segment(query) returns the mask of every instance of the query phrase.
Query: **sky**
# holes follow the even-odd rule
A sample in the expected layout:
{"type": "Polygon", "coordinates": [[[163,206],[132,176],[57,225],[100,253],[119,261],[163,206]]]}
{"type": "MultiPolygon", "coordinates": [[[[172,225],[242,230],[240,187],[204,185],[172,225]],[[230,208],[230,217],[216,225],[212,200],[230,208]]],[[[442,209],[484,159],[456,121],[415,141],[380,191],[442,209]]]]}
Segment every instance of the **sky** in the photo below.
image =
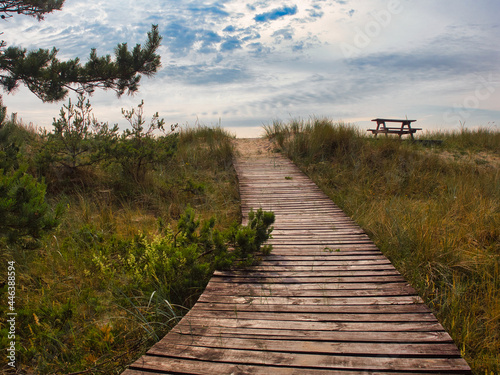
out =
{"type": "MultiPolygon", "coordinates": [[[[146,116],[157,112],[169,124],[177,123],[182,127],[202,125],[223,127],[240,137],[258,137],[263,127],[277,121],[323,117],[355,124],[363,130],[371,127],[373,118],[405,118],[417,120],[418,127],[428,130],[485,127],[498,129],[500,125],[500,2],[496,0],[316,0],[256,1],[226,0],[213,1],[145,0],[115,0],[97,1],[66,0],[62,10],[49,15],[41,22],[26,16],[17,16],[2,21],[2,39],[9,44],[31,49],[58,47],[60,59],[79,57],[85,62],[92,47],[101,55],[112,54],[116,45],[125,42],[130,46],[144,42],[152,24],[157,24],[163,39],[160,49],[162,68],[153,78],[143,77],[138,94],[118,98],[113,91],[98,91],[90,98],[97,120],[127,126],[120,109],[136,107],[143,99],[146,116]]],[[[64,102],[44,104],[24,87],[13,94],[2,94],[9,113],[14,113],[26,123],[49,128],[64,102]]]]}

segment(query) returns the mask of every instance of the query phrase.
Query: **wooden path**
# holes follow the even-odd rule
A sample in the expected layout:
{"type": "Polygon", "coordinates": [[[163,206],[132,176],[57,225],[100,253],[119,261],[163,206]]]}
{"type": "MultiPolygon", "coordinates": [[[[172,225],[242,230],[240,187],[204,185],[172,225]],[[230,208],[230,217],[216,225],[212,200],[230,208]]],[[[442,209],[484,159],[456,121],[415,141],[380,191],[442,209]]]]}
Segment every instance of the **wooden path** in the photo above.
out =
{"type": "MultiPolygon", "coordinates": [[[[287,159],[266,152],[264,143],[263,153],[246,157],[244,153],[234,162],[239,178],[244,218],[251,207],[275,211],[276,219],[272,242],[274,250],[260,265],[247,272],[216,272],[198,302],[176,327],[126,371],[125,375],[152,374],[255,374],[270,375],[293,374],[375,374],[390,373],[405,374],[444,373],[463,374],[470,373],[470,369],[450,337],[420,298],[358,226],[337,207],[304,175],[287,159]]],[[[244,152],[244,145],[258,140],[240,140],[238,144],[244,152]]]]}

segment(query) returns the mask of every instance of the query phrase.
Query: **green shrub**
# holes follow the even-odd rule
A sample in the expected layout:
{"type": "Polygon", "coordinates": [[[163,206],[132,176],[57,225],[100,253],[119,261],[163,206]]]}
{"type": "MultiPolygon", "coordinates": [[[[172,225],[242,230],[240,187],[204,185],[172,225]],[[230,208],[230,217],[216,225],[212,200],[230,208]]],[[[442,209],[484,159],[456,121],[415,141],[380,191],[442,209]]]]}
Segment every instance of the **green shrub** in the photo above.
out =
{"type": "Polygon", "coordinates": [[[27,237],[34,239],[40,238],[43,233],[56,227],[60,223],[58,219],[62,210],[58,208],[56,213],[53,213],[45,201],[45,196],[46,188],[45,184],[38,182],[34,177],[27,173],[25,167],[15,171],[5,172],[0,169],[0,239],[6,240],[9,243],[18,243],[27,237]]]}
{"type": "Polygon", "coordinates": [[[19,145],[14,141],[12,139],[12,135],[15,125],[11,124],[7,124],[0,128],[0,168],[7,171],[13,169],[19,169],[19,160],[18,156],[20,149],[19,145]]]}
{"type": "Polygon", "coordinates": [[[36,135],[34,131],[29,129],[23,125],[15,122],[5,121],[0,128],[0,169],[4,169],[4,171],[19,168],[20,164],[29,164],[29,159],[27,150],[32,147],[36,135]]]}
{"type": "Polygon", "coordinates": [[[47,168],[57,168],[61,170],[63,175],[72,178],[76,177],[84,167],[92,166],[106,159],[117,140],[118,125],[110,126],[106,123],[99,122],[93,115],[90,101],[80,94],[76,105],[72,104],[71,100],[61,108],[59,118],[54,120],[53,125],[54,129],[50,132],[43,134],[44,141],[42,145],[42,149],[37,158],[39,168],[46,173],[47,168]]]}
{"type": "Polygon", "coordinates": [[[28,167],[25,163],[21,150],[26,147],[24,143],[30,141],[31,135],[27,129],[13,122],[6,122],[0,128],[0,245],[7,243],[11,245],[16,244],[26,245],[34,240],[38,239],[45,233],[56,227],[59,223],[59,218],[62,211],[61,206],[57,206],[54,213],[45,200],[46,185],[27,173],[28,167]]]}
{"type": "Polygon", "coordinates": [[[215,269],[227,269],[234,266],[243,267],[256,263],[260,253],[268,254],[271,250],[269,246],[261,246],[270,237],[275,214],[260,210],[250,213],[248,226],[243,226],[235,224],[226,231],[215,230],[215,218],[202,221],[196,219],[194,210],[188,207],[179,220],[175,230],[165,228],[163,233],[150,239],[144,236],[137,236],[129,242],[115,241],[94,245],[94,254],[93,261],[99,272],[111,278],[124,271],[133,276],[133,288],[152,291],[161,290],[171,303],[186,306],[192,305],[192,298],[202,291],[215,269]]]}
{"type": "Polygon", "coordinates": [[[122,109],[123,115],[130,125],[122,134],[115,150],[114,155],[118,163],[121,164],[123,172],[127,178],[131,177],[134,181],[139,182],[143,181],[147,170],[147,166],[165,162],[169,158],[173,155],[176,149],[177,141],[177,134],[173,134],[177,128],[177,124],[171,125],[169,131],[165,131],[165,123],[163,119],[160,119],[158,113],[155,113],[147,126],[144,116],[144,101],[142,101],[136,109],[126,110],[122,109]]]}

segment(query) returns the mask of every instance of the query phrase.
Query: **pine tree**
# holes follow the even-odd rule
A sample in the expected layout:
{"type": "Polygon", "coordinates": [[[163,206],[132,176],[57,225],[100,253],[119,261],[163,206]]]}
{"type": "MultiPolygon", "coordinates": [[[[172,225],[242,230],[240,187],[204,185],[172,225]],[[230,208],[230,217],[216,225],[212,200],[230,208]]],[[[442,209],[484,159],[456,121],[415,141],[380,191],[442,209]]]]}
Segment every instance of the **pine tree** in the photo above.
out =
{"type": "MultiPolygon", "coordinates": [[[[83,65],[79,58],[61,62],[57,57],[58,50],[54,47],[52,50],[42,49],[30,51],[17,47],[8,46],[3,40],[0,45],[0,85],[8,92],[12,92],[21,84],[25,85],[44,102],[52,102],[61,100],[65,98],[69,90],[75,91],[81,94],[91,94],[98,88],[106,90],[112,89],[120,96],[126,93],[133,93],[138,90],[141,75],[151,76],[161,67],[160,56],[156,53],[161,41],[157,25],[153,25],[144,46],[138,44],[130,51],[126,43],[119,44],[115,49],[114,60],[110,55],[98,56],[95,48],[91,50],[89,60],[83,65]]],[[[14,14],[28,15],[43,20],[45,14],[62,8],[64,0],[0,0],[0,8],[1,18],[6,19],[14,14]]]]}
{"type": "Polygon", "coordinates": [[[16,170],[6,171],[0,169],[0,247],[8,243],[20,243],[27,237],[32,239],[36,239],[40,237],[46,232],[56,227],[59,223],[59,218],[62,212],[62,206],[58,206],[55,213],[51,211],[49,206],[45,201],[46,184],[38,182],[34,177],[27,173],[24,168],[16,170]]]}

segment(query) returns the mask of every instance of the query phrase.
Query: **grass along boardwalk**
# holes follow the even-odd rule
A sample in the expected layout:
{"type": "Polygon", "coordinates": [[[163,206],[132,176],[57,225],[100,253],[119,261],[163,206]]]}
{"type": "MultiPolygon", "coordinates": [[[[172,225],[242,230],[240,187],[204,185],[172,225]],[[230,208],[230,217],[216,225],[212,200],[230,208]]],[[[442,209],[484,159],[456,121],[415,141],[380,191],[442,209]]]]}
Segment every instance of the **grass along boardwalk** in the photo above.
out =
{"type": "Polygon", "coordinates": [[[250,209],[261,208],[274,211],[276,218],[272,240],[273,252],[258,265],[247,271],[216,272],[197,303],[175,328],[125,371],[125,375],[151,374],[279,374],[440,373],[467,374],[470,369],[450,337],[420,298],[362,230],[320,191],[293,163],[277,154],[270,154],[267,141],[254,139],[236,140],[240,156],[234,162],[239,179],[242,209],[244,221],[250,209]]]}

